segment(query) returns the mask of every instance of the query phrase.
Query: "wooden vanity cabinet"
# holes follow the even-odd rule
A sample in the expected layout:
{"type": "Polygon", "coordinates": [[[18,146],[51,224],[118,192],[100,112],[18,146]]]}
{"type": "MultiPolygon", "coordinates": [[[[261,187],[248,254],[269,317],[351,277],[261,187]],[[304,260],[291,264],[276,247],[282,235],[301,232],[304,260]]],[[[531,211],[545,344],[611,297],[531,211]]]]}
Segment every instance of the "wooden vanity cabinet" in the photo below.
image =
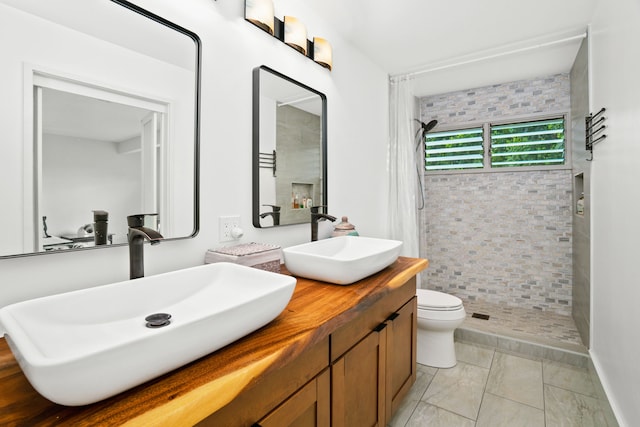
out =
{"type": "Polygon", "coordinates": [[[413,298],[387,320],[387,338],[386,389],[386,405],[387,423],[396,411],[404,398],[409,392],[416,379],[417,319],[417,296],[413,298]]]}
{"type": "Polygon", "coordinates": [[[403,284],[367,307],[358,306],[351,312],[346,314],[350,319],[330,334],[322,343],[300,355],[284,368],[269,374],[264,381],[241,395],[224,408],[201,422],[198,426],[321,427],[385,426],[415,381],[416,375],[416,362],[417,306],[415,294],[415,276],[403,284]]]}
{"type": "Polygon", "coordinates": [[[386,329],[382,324],[379,329],[371,332],[344,355],[334,362],[331,367],[332,393],[332,426],[337,427],[362,426],[384,426],[386,417],[385,391],[386,383],[385,375],[386,355],[386,329]]]}
{"type": "Polygon", "coordinates": [[[242,393],[223,408],[198,423],[198,427],[209,426],[213,427],[286,426],[329,426],[329,402],[330,396],[328,364],[329,344],[329,336],[322,341],[296,356],[285,366],[269,373],[256,384],[242,393]]]}
{"type": "Polygon", "coordinates": [[[253,427],[280,427],[284,426],[307,427],[330,427],[330,376],[328,368],[279,406],[263,419],[256,423],[253,427]]]}
{"type": "Polygon", "coordinates": [[[337,427],[364,426],[385,426],[415,381],[416,377],[417,301],[415,294],[415,277],[395,292],[363,312],[356,318],[331,335],[331,388],[332,392],[331,409],[332,426],[337,427]]]}

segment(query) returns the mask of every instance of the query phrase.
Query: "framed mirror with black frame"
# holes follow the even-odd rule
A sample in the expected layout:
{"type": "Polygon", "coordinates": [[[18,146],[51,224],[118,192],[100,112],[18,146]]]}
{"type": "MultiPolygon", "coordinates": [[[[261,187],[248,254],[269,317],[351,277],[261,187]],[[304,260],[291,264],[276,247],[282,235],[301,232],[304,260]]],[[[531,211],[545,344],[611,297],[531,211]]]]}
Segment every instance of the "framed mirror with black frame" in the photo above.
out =
{"type": "Polygon", "coordinates": [[[327,100],[324,94],[267,66],[260,66],[253,69],[253,198],[252,219],[254,227],[261,228],[308,223],[311,217],[310,206],[327,206],[327,100]]]}
{"type": "Polygon", "coordinates": [[[152,225],[167,239],[191,237],[197,233],[199,224],[198,205],[199,105],[201,43],[195,33],[124,0],[89,2],[81,0],[0,0],[0,27],[12,37],[0,37],[3,62],[0,72],[0,92],[4,94],[0,113],[0,126],[3,130],[3,154],[0,158],[0,193],[4,206],[0,215],[0,257],[8,257],[107,247],[127,243],[127,215],[151,213],[152,225]],[[94,211],[108,214],[107,244],[94,237],[94,211]]]}

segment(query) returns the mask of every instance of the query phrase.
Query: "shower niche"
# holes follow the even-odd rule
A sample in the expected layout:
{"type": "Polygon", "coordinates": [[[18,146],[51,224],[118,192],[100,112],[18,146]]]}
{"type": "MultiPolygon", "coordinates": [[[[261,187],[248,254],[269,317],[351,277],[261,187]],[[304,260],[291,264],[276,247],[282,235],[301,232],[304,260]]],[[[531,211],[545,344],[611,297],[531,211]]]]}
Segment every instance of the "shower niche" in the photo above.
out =
{"type": "Polygon", "coordinates": [[[584,182],[584,176],[583,172],[578,174],[574,175],[574,199],[574,214],[583,217],[585,213],[585,205],[584,182]]]}

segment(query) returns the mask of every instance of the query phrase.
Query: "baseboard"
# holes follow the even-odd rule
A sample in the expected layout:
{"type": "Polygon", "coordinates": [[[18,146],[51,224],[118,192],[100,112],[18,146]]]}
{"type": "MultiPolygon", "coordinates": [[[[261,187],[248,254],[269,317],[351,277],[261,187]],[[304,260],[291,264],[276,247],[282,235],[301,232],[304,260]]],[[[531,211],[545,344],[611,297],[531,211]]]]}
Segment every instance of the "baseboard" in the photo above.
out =
{"type": "Polygon", "coordinates": [[[607,406],[606,411],[608,411],[607,417],[607,421],[615,421],[619,427],[628,427],[633,426],[625,420],[621,410],[614,397],[614,395],[611,391],[611,387],[608,382],[606,376],[602,375],[603,369],[595,353],[590,348],[589,353],[590,355],[588,367],[592,375],[592,380],[599,391],[604,397],[603,401],[607,402],[607,406]]]}

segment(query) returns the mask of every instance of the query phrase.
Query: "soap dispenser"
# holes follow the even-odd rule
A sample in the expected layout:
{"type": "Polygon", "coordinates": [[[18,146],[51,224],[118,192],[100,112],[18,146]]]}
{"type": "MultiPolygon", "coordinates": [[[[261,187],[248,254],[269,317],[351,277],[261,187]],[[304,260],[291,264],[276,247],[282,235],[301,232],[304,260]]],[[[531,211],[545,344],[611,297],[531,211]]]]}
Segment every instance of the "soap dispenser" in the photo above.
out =
{"type": "Polygon", "coordinates": [[[584,197],[584,193],[581,193],[581,194],[576,204],[576,213],[579,215],[584,215],[584,208],[585,202],[584,197]]]}
{"type": "Polygon", "coordinates": [[[359,236],[359,233],[355,230],[355,226],[349,223],[347,216],[343,216],[341,222],[335,226],[334,230],[331,235],[332,237],[347,236],[359,236]]]}
{"type": "Polygon", "coordinates": [[[108,223],[108,212],[101,210],[94,210],[94,241],[95,245],[107,245],[108,223]]]}

